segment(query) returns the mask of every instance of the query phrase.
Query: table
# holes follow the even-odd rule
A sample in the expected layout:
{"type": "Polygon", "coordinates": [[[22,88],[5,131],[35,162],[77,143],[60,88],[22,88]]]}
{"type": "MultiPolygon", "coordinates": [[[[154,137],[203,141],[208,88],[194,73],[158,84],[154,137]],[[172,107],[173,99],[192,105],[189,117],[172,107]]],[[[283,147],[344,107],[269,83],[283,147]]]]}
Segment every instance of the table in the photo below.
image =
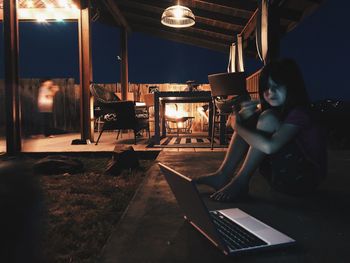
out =
{"type": "MultiPolygon", "coordinates": [[[[165,118],[165,103],[198,103],[202,102],[205,103],[209,103],[209,120],[212,120],[213,112],[213,103],[211,93],[210,91],[168,91],[164,92],[154,92],[154,108],[155,122],[155,126],[154,145],[160,145],[160,141],[161,137],[159,132],[162,131],[162,138],[166,137],[165,118]],[[160,128],[160,120],[162,120],[162,124],[160,128]],[[160,104],[162,110],[160,113],[160,104]]],[[[212,126],[213,125],[212,121],[209,121],[209,130],[208,128],[209,137],[211,136],[212,126]]]]}

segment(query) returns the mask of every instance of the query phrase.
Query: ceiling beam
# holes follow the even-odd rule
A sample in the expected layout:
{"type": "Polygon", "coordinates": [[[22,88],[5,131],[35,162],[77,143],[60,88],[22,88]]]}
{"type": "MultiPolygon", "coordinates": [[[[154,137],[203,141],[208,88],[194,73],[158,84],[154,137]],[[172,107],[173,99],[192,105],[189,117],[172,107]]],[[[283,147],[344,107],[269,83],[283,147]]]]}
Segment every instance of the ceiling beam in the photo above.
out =
{"type": "Polygon", "coordinates": [[[221,41],[232,42],[234,39],[234,34],[228,34],[230,35],[222,34],[212,31],[205,29],[205,27],[201,28],[197,26],[193,27],[178,29],[167,27],[161,24],[159,20],[157,19],[146,16],[143,16],[133,13],[124,12],[125,15],[132,24],[137,23],[141,24],[140,23],[156,28],[171,32],[192,32],[192,34],[197,35],[202,35],[202,37],[209,37],[213,38],[212,41],[221,41]]]}
{"type": "Polygon", "coordinates": [[[247,12],[247,11],[252,12],[257,8],[257,5],[256,0],[247,0],[243,1],[239,0],[193,0],[196,2],[210,3],[216,5],[216,6],[220,6],[226,8],[230,10],[240,11],[247,12]]]}
{"type": "Polygon", "coordinates": [[[199,47],[221,52],[227,53],[229,50],[229,45],[227,45],[219,43],[214,43],[205,39],[201,38],[194,37],[192,36],[182,34],[184,33],[170,32],[161,29],[157,29],[152,27],[147,26],[143,24],[134,24],[134,28],[133,26],[134,31],[144,32],[148,34],[168,40],[169,40],[189,45],[193,45],[199,47]]]}
{"type": "Polygon", "coordinates": [[[249,20],[246,25],[243,29],[240,34],[242,35],[243,40],[249,39],[248,38],[254,33],[256,26],[258,10],[257,8],[249,20]]]}
{"type": "MultiPolygon", "coordinates": [[[[197,17],[201,17],[209,19],[215,21],[217,21],[240,26],[244,26],[247,22],[247,18],[244,18],[230,15],[226,15],[216,12],[198,9],[199,8],[192,8],[191,6],[191,8],[195,15],[197,20],[197,17]]],[[[157,12],[158,10],[160,14],[170,5],[165,2],[158,1],[140,0],[116,0],[117,4],[121,6],[126,6],[133,7],[141,9],[157,9],[157,12]]]]}
{"type": "Polygon", "coordinates": [[[124,16],[120,10],[117,4],[112,0],[102,0],[102,1],[106,8],[112,16],[115,21],[118,25],[123,27],[129,32],[131,32],[131,28],[128,23],[124,16]]]}
{"type": "Polygon", "coordinates": [[[233,5],[233,3],[226,1],[220,1],[198,0],[181,0],[181,4],[190,8],[194,10],[193,8],[209,11],[215,12],[226,15],[242,17],[242,18],[249,19],[252,13],[255,9],[256,8],[256,4],[250,6],[246,4],[244,8],[240,7],[238,8],[233,5]],[[227,2],[225,5],[221,2],[227,2]],[[220,3],[215,3],[215,2],[219,2],[220,3]]]}
{"type": "Polygon", "coordinates": [[[227,35],[218,34],[214,32],[207,31],[192,27],[178,29],[174,28],[167,27],[162,25],[158,20],[146,17],[140,16],[136,16],[131,14],[126,16],[131,23],[134,27],[135,24],[142,25],[153,28],[157,30],[161,30],[165,32],[182,34],[182,35],[201,39],[205,39],[207,41],[215,43],[222,43],[228,45],[234,41],[234,35],[229,36],[227,35]]]}
{"type": "MultiPolygon", "coordinates": [[[[155,7],[151,5],[146,4],[142,4],[135,2],[127,0],[119,0],[119,6],[122,12],[131,12],[139,14],[143,14],[145,13],[151,16],[158,17],[160,22],[161,15],[164,10],[163,8],[155,7]]],[[[196,24],[201,24],[206,26],[211,29],[221,33],[235,34],[236,32],[240,32],[243,28],[243,26],[225,22],[217,21],[204,17],[196,16],[196,24]]]]}
{"type": "MultiPolygon", "coordinates": [[[[196,22],[196,24],[189,28],[204,34],[212,36],[213,36],[219,39],[223,39],[228,41],[232,41],[235,35],[241,31],[228,30],[221,28],[208,25],[200,22],[196,22]]],[[[123,12],[125,16],[129,21],[132,26],[132,20],[141,21],[152,26],[164,29],[170,30],[174,30],[173,28],[165,27],[165,26],[161,24],[160,19],[151,15],[148,14],[150,13],[146,13],[140,14],[141,13],[132,12],[128,10],[123,12]]],[[[185,30],[187,29],[183,29],[181,30],[185,30]]]]}

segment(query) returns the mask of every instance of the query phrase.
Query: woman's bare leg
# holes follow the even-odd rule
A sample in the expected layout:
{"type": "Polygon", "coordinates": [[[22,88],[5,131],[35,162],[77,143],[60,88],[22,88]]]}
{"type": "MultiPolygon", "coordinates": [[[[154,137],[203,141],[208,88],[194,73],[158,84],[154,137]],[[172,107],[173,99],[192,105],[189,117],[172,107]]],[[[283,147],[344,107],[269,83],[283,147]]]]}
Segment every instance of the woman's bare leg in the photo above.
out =
{"type": "MultiPolygon", "coordinates": [[[[230,201],[244,194],[248,193],[249,187],[249,182],[256,169],[258,168],[262,160],[265,158],[266,154],[259,150],[250,146],[248,152],[240,169],[235,177],[226,185],[221,189],[212,195],[211,197],[216,200],[221,201],[230,201]]],[[[273,133],[280,126],[280,122],[276,115],[271,111],[267,111],[259,117],[259,120],[256,129],[264,133],[273,133]],[[265,118],[267,114],[274,118],[265,118]]]]}
{"type": "Polygon", "coordinates": [[[232,176],[233,176],[238,165],[247,153],[249,146],[237,133],[233,133],[229,146],[225,156],[225,158],[218,170],[215,172],[199,178],[196,181],[196,183],[201,184],[209,185],[217,190],[221,188],[229,182],[232,176]]]}
{"type": "MultiPolygon", "coordinates": [[[[237,133],[233,133],[232,137],[230,141],[228,149],[225,156],[224,160],[218,170],[213,173],[200,177],[195,181],[199,184],[204,184],[208,185],[212,187],[216,190],[220,189],[229,182],[234,175],[238,167],[238,166],[245,157],[249,148],[249,146],[237,133]]],[[[258,120],[258,115],[254,114],[246,117],[245,122],[248,127],[256,127],[258,120]]]]}
{"type": "Polygon", "coordinates": [[[247,154],[243,164],[235,177],[231,181],[218,191],[214,193],[211,197],[212,198],[219,201],[228,201],[248,193],[249,187],[249,183],[251,176],[264,158],[265,158],[266,154],[255,148],[250,147],[247,154]]]}

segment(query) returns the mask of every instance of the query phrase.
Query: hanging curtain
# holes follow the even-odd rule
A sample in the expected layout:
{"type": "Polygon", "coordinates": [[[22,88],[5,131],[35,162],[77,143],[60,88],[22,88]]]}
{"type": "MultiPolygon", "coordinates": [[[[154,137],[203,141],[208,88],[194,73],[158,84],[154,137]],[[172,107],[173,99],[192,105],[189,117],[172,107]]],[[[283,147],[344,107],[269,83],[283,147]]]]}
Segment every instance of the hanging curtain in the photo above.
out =
{"type": "Polygon", "coordinates": [[[230,47],[229,60],[227,70],[228,73],[235,72],[236,72],[236,43],[232,43],[230,47]]]}
{"type": "Polygon", "coordinates": [[[260,0],[258,10],[256,28],[256,43],[257,51],[261,61],[266,65],[268,53],[268,12],[269,0],[260,0]]]}
{"type": "Polygon", "coordinates": [[[244,72],[244,65],[243,48],[243,39],[241,34],[237,35],[237,41],[236,50],[237,55],[236,64],[236,72],[244,72]]]}
{"type": "Polygon", "coordinates": [[[243,40],[241,34],[237,35],[236,42],[232,43],[230,47],[229,61],[228,64],[227,71],[228,73],[237,72],[244,72],[244,68],[243,49],[243,40]]]}

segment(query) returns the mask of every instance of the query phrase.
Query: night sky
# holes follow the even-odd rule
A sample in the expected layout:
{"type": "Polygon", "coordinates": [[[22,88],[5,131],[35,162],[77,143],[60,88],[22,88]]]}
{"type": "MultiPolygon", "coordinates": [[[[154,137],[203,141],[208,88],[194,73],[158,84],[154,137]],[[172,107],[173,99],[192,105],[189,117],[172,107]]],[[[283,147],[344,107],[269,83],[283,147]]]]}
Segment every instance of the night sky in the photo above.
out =
{"type": "MultiPolygon", "coordinates": [[[[350,38],[346,35],[349,31],[343,18],[348,16],[350,2],[341,0],[328,0],[314,13],[308,17],[295,29],[283,38],[281,44],[281,57],[287,56],[296,59],[303,71],[308,91],[313,101],[326,98],[346,100],[350,102],[350,89],[348,81],[350,55],[345,48],[350,46],[350,38]]],[[[129,81],[133,83],[183,83],[189,80],[195,80],[199,83],[208,83],[207,75],[212,73],[225,72],[227,67],[228,55],[192,46],[169,41],[139,33],[131,33],[129,40],[129,81]]],[[[41,24],[20,22],[20,78],[52,78],[69,77],[78,78],[78,32],[77,23],[59,23],[41,24]]],[[[93,62],[93,71],[94,81],[100,83],[114,83],[119,81],[120,64],[116,57],[120,54],[119,35],[119,29],[98,23],[94,23],[92,28],[93,62]]],[[[246,58],[246,70],[248,74],[253,72],[262,64],[258,61],[246,58]]],[[[3,58],[3,44],[2,28],[1,26],[0,57],[3,58]]],[[[4,72],[3,59],[0,60],[0,78],[3,78],[4,72]]]]}

